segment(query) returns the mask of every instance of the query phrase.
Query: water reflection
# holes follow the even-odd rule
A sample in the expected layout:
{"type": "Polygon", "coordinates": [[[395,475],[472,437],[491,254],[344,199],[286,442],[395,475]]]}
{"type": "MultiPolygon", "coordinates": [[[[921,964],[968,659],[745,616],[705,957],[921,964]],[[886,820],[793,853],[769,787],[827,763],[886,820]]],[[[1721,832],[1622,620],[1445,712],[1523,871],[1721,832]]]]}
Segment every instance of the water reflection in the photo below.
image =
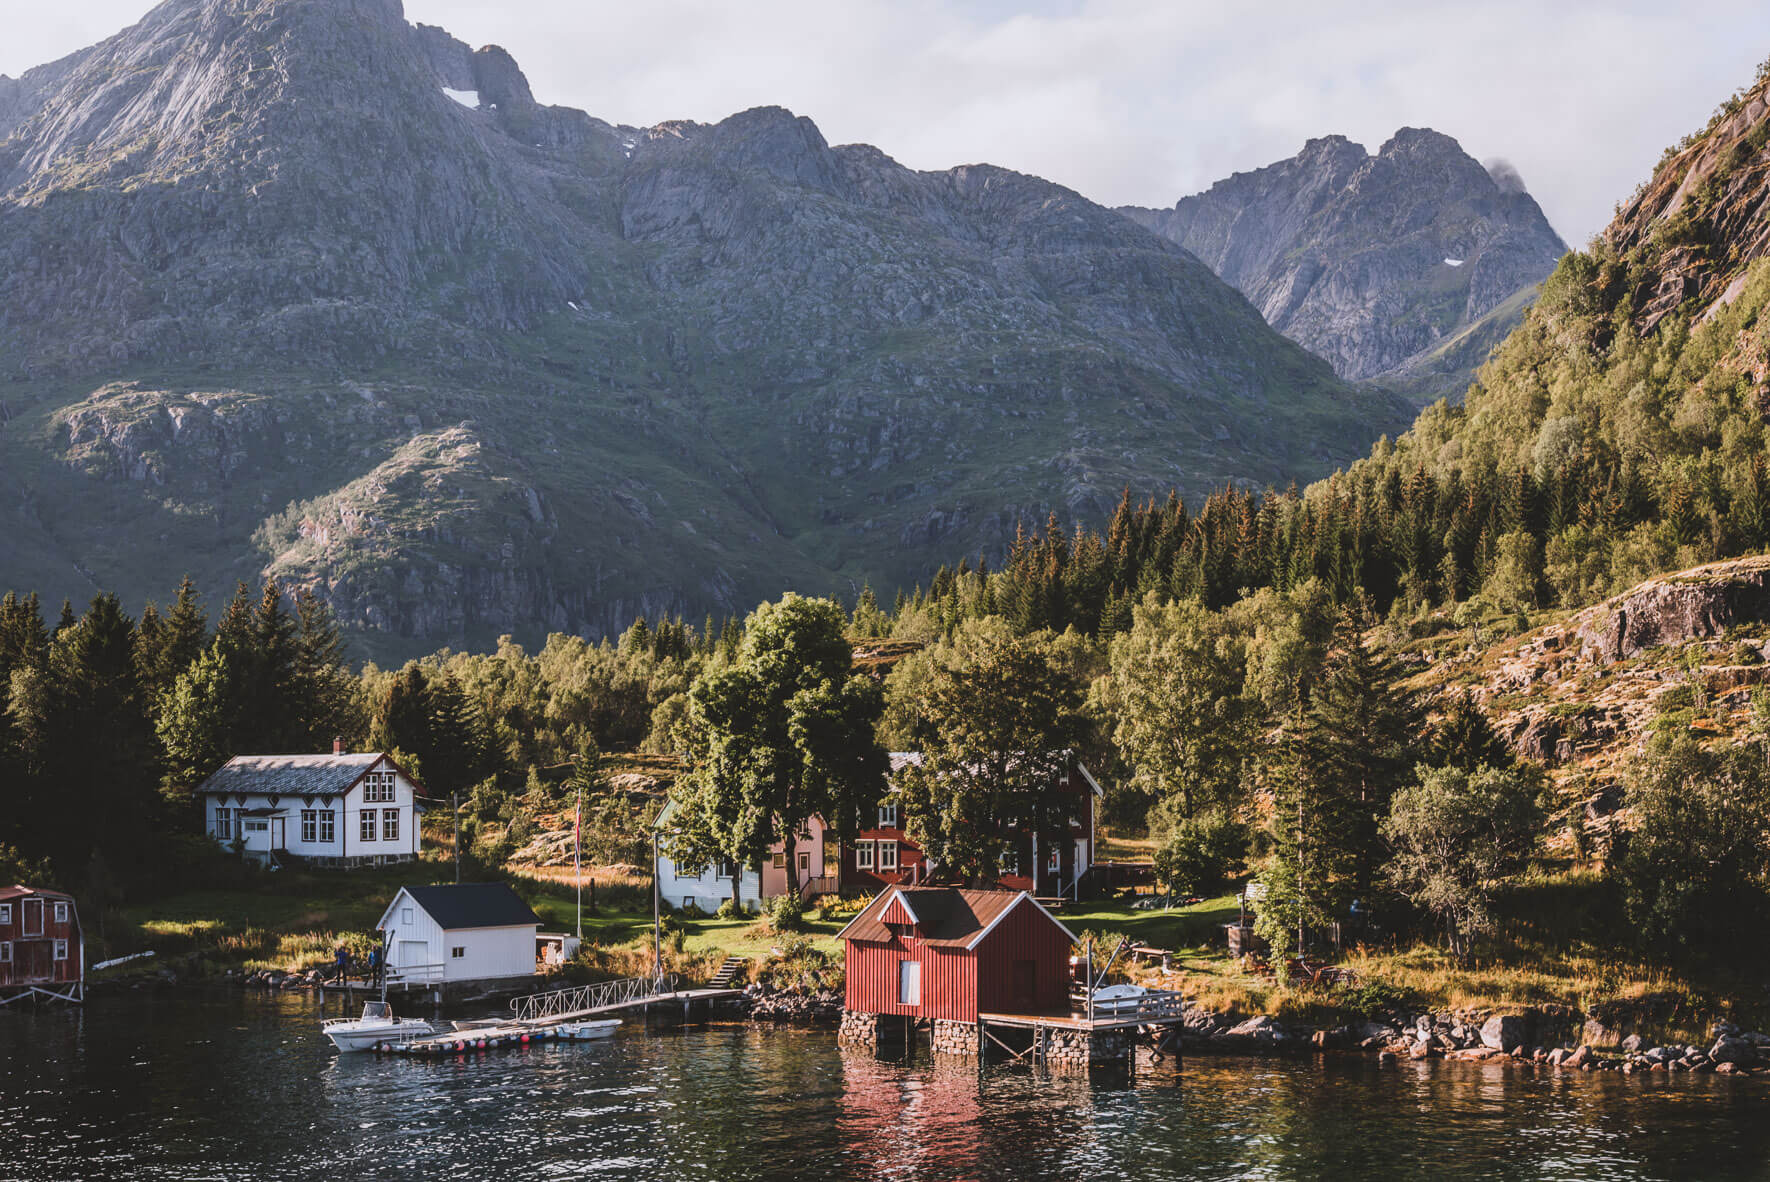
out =
{"type": "Polygon", "coordinates": [[[1021,1065],[993,1066],[983,1078],[968,1061],[890,1060],[838,1050],[831,1035],[722,1028],[658,1035],[632,1025],[607,1042],[516,1048],[437,1061],[336,1055],[317,1034],[317,1009],[306,997],[221,995],[102,998],[86,1010],[0,1014],[0,1178],[60,1178],[573,1177],[704,1179],[827,1178],[934,1179],[1529,1178],[1591,1179],[1770,1178],[1770,1082],[1704,1077],[1559,1075],[1506,1064],[1407,1065],[1388,1071],[1357,1057],[1271,1062],[1204,1059],[1082,1074],[1051,1074],[1021,1065]]]}

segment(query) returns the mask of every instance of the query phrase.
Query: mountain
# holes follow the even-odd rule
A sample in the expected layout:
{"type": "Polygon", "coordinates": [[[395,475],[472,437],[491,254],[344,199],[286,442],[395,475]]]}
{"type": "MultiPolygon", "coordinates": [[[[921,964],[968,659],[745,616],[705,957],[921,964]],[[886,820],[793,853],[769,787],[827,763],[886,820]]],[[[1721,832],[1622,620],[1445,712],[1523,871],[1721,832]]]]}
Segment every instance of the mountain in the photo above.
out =
{"type": "Polygon", "coordinates": [[[1249,297],[1273,327],[1331,362],[1341,377],[1404,389],[1422,403],[1442,395],[1460,395],[1489,348],[1517,324],[1533,290],[1567,250],[1510,167],[1496,164],[1491,171],[1466,154],[1453,138],[1429,129],[1402,128],[1374,156],[1340,135],[1310,140],[1296,157],[1226,179],[1164,211],[1127,206],[1121,212],[1188,249],[1249,297]]]}
{"type": "Polygon", "coordinates": [[[637,612],[734,613],[787,587],[849,593],[867,579],[886,591],[960,552],[999,555],[1024,517],[1102,518],[1125,488],[1256,486],[1321,476],[1406,420],[1395,396],[1354,388],[1267,326],[1251,305],[1184,250],[1057,185],[985,164],[916,173],[867,145],[829,146],[810,120],[765,107],[715,123],[623,127],[538,101],[510,55],[407,22],[397,0],[170,0],[113,39],[0,84],[0,487],[10,526],[0,537],[5,583],[80,597],[97,587],[162,596],[183,571],[217,592],[265,574],[319,591],[376,652],[623,627],[637,612]]]}

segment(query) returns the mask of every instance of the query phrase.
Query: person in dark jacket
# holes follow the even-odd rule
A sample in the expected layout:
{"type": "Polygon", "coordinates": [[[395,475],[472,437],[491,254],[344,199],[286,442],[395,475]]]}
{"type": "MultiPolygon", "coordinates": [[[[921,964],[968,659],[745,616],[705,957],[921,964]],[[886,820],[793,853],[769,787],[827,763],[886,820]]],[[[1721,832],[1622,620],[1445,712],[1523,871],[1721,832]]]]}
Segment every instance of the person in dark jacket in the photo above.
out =
{"type": "Polygon", "coordinates": [[[337,982],[342,984],[347,980],[350,961],[350,955],[346,946],[341,943],[335,950],[335,973],[337,982]]]}

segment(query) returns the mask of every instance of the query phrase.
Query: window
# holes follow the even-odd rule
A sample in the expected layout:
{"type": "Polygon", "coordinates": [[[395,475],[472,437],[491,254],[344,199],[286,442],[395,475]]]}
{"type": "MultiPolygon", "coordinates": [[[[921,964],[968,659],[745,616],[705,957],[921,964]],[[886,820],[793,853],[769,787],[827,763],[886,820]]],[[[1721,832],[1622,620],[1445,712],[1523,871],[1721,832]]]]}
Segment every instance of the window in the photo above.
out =
{"type": "Polygon", "coordinates": [[[878,810],[878,828],[885,829],[898,827],[898,807],[895,803],[888,805],[881,805],[878,810]]]}
{"type": "Polygon", "coordinates": [[[464,947],[458,946],[451,947],[451,957],[454,959],[464,959],[465,951],[464,947]]]}
{"type": "Polygon", "coordinates": [[[317,811],[312,809],[302,809],[301,814],[301,838],[304,843],[316,843],[318,839],[318,830],[317,811]]]}
{"type": "Polygon", "coordinates": [[[11,963],[13,959],[13,944],[9,941],[4,942],[0,942],[0,963],[11,963]]]}
{"type": "Polygon", "coordinates": [[[382,813],[382,840],[391,842],[399,840],[400,824],[400,813],[398,809],[385,809],[382,813]]]}
{"type": "Polygon", "coordinates": [[[894,841],[879,841],[877,845],[877,867],[880,872],[897,870],[899,866],[898,851],[898,843],[894,841]]]}
{"type": "Polygon", "coordinates": [[[738,877],[739,871],[736,863],[722,859],[718,864],[716,875],[717,878],[732,879],[738,877]]]}
{"type": "Polygon", "coordinates": [[[775,851],[772,856],[772,864],[775,869],[785,869],[785,853],[782,849],[781,851],[775,851]]]}
{"type": "Polygon", "coordinates": [[[57,924],[66,924],[69,920],[69,906],[67,902],[63,901],[54,902],[53,911],[53,921],[57,924]]]}
{"type": "Polygon", "coordinates": [[[874,843],[870,841],[856,842],[855,849],[856,869],[872,871],[874,864],[874,843]]]}
{"type": "Polygon", "coordinates": [[[359,816],[359,839],[363,842],[372,842],[376,841],[377,824],[377,812],[372,809],[362,810],[359,816]]]}
{"type": "Polygon", "coordinates": [[[364,801],[376,803],[392,803],[395,799],[395,774],[390,771],[375,771],[367,774],[364,783],[364,801]]]}
{"type": "Polygon", "coordinates": [[[912,1006],[920,1005],[920,963],[912,960],[899,961],[899,1004],[912,1006]]]}
{"type": "Polygon", "coordinates": [[[218,807],[215,811],[215,824],[214,828],[215,836],[221,840],[231,840],[233,835],[232,828],[232,809],[218,807]]]}
{"type": "Polygon", "coordinates": [[[322,844],[330,844],[336,841],[336,815],[329,810],[322,810],[318,816],[318,842],[322,844]]]}
{"type": "Polygon", "coordinates": [[[401,911],[401,923],[405,926],[410,926],[413,922],[413,909],[410,907],[403,907],[401,911]]]}
{"type": "Polygon", "coordinates": [[[10,925],[12,922],[12,905],[9,903],[0,904],[0,925],[10,925]]]}
{"type": "Polygon", "coordinates": [[[242,835],[249,833],[263,833],[268,832],[268,821],[263,819],[247,819],[242,822],[242,835]]]}
{"type": "Polygon", "coordinates": [[[57,939],[53,941],[53,959],[56,961],[65,961],[68,959],[69,943],[66,939],[57,939]]]}
{"type": "Polygon", "coordinates": [[[1056,873],[1061,871],[1061,847],[1057,845],[1053,845],[1050,850],[1047,862],[1047,868],[1049,872],[1056,873]]]}

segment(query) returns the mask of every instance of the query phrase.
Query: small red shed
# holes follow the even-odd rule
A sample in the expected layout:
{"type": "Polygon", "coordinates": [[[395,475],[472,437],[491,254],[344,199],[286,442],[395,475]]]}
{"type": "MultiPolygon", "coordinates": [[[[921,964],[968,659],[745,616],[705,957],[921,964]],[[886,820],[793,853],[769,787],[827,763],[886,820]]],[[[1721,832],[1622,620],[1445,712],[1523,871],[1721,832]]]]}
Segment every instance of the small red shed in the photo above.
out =
{"type": "Polygon", "coordinates": [[[76,908],[71,895],[51,890],[18,885],[0,888],[0,1005],[41,994],[55,1000],[83,1001],[84,946],[76,908]]]}
{"type": "Polygon", "coordinates": [[[1069,956],[1076,938],[1026,891],[976,890],[941,887],[893,887],[886,890],[841,931],[846,957],[846,1009],[855,1012],[975,1023],[979,1011],[1033,1014],[1069,1013],[1069,956]]]}

